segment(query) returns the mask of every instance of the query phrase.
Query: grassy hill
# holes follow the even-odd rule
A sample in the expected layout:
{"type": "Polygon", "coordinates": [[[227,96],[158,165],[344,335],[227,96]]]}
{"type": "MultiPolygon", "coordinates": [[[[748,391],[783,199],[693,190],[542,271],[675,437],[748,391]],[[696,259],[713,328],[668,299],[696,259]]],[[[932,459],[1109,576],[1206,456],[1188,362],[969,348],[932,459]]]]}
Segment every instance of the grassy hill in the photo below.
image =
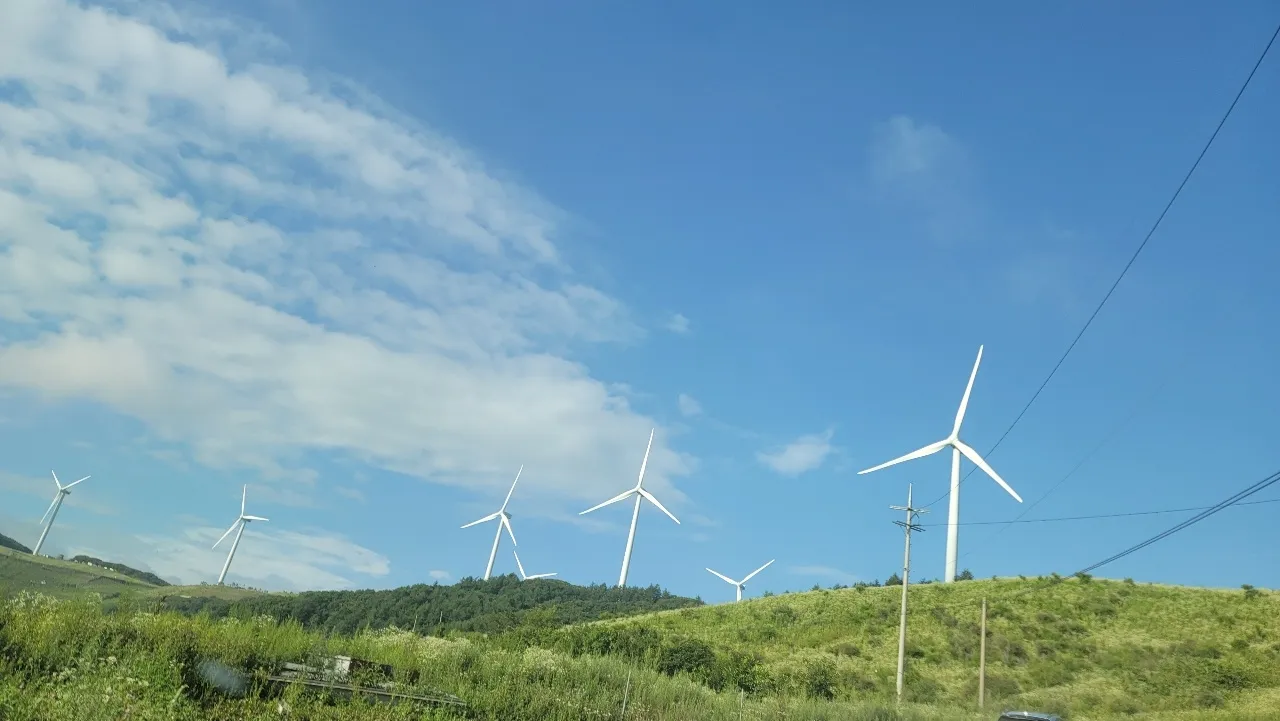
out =
{"type": "Polygon", "coordinates": [[[0,547],[0,598],[14,595],[22,591],[36,591],[53,597],[66,599],[80,596],[88,592],[100,594],[103,598],[112,599],[127,591],[142,593],[155,586],[108,568],[87,566],[87,564],[39,556],[0,547]]]}
{"type": "MultiPolygon", "coordinates": [[[[1145,712],[1163,713],[1225,709],[1235,713],[1280,709],[1280,595],[1256,590],[1211,590],[1083,579],[1039,579],[937,584],[912,588],[908,639],[908,697],[919,702],[964,708],[976,698],[981,599],[988,599],[987,694],[992,704],[1050,709],[1080,719],[1145,712]]],[[[891,699],[894,690],[900,586],[822,591],[762,598],[742,603],[675,611],[542,633],[525,632],[519,643],[579,653],[619,648],[650,668],[679,667],[715,686],[767,689],[769,693],[839,699],[891,699]]]]}
{"type": "Polygon", "coordinates": [[[171,584],[153,573],[142,571],[120,563],[105,561],[94,557],[83,555],[77,555],[68,560],[74,562],[103,567],[117,572],[148,584],[156,586],[167,586],[171,584]]]}
{"type": "MultiPolygon", "coordinates": [[[[914,699],[900,706],[891,702],[898,588],[867,588],[785,595],[711,607],[690,608],[560,628],[550,607],[526,614],[519,628],[501,635],[450,634],[445,639],[393,629],[337,637],[261,616],[218,619],[169,613],[106,613],[92,601],[60,602],[24,596],[0,604],[0,719],[281,719],[275,700],[258,695],[231,699],[194,671],[202,661],[215,660],[251,674],[316,653],[343,653],[397,665],[408,690],[441,690],[464,698],[466,711],[438,711],[429,718],[559,721],[590,719],[740,721],[787,719],[811,721],[992,721],[1003,707],[1034,707],[1064,712],[1068,721],[1260,721],[1280,718],[1278,646],[1280,599],[1268,592],[1204,590],[1106,581],[1044,580],[929,585],[913,590],[908,686],[914,699]],[[988,711],[975,710],[978,608],[982,598],[989,599],[988,711]]],[[[318,719],[421,718],[406,707],[387,709],[338,699],[329,704],[295,689],[285,693],[292,717],[318,719]]]]}

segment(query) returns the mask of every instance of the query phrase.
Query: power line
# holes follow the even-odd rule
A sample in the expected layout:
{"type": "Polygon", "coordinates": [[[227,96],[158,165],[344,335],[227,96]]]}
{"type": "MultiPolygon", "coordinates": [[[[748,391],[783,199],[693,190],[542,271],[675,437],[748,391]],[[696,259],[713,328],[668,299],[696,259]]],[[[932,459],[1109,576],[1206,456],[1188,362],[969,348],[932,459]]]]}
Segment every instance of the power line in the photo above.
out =
{"type": "MultiPolygon", "coordinates": [[[[989,457],[1000,445],[1028,411],[1071,353],[1147,245],[1191,178],[1229,118],[1280,34],[1279,24],[1243,83],[1204,146],[1149,230],[1104,296],[1048,375],[1012,422],[984,457],[989,457]]],[[[947,497],[949,491],[923,507],[928,508],[947,497]]],[[[961,485],[972,475],[976,468],[971,468],[961,481],[961,485]]]]}
{"type": "Polygon", "coordinates": [[[1168,537],[1230,506],[1238,503],[1243,499],[1280,481],[1280,470],[1227,499],[1176,525],[1171,528],[1108,558],[1080,570],[1076,574],[1084,574],[1123,558],[1133,553],[1168,537]]]}
{"type": "MultiPolygon", "coordinates": [[[[1171,509],[1074,516],[1033,519],[1019,519],[995,521],[962,522],[958,524],[964,526],[1025,524],[1118,518],[1179,513],[1207,510],[1216,506],[1203,506],[1171,509]]],[[[1229,505],[1236,506],[1246,506],[1276,503],[1280,502],[1280,498],[1236,503],[1229,505]]],[[[925,527],[947,526],[945,522],[920,524],[925,527]]]]}

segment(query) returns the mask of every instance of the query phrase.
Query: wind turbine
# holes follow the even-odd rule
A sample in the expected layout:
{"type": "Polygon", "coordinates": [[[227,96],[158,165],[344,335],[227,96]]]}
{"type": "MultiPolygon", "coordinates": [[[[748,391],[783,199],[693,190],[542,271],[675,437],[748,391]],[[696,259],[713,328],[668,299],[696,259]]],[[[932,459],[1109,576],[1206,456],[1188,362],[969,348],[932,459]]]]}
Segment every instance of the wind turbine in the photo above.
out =
{"type": "Polygon", "coordinates": [[[618,585],[625,586],[635,537],[638,515],[642,500],[648,500],[676,523],[680,524],[679,520],[673,515],[646,489],[642,487],[643,479],[655,431],[652,429],[640,471],[637,485],[627,491],[582,512],[578,515],[583,515],[617,502],[625,500],[635,494],[635,503],[618,585]]]}
{"type": "Polygon", "coordinates": [[[730,584],[736,587],[736,597],[735,602],[741,601],[744,587],[750,579],[762,571],[775,561],[771,560],[748,575],[740,581],[736,581],[718,572],[706,567],[706,570],[730,584]]]}
{"type": "Polygon", "coordinates": [[[506,509],[523,469],[522,464],[502,505],[498,511],[482,518],[462,526],[463,529],[496,519],[499,521],[483,580],[489,580],[491,575],[499,545],[502,531],[505,528],[515,547],[517,544],[510,522],[511,515],[506,509]]]}
{"type": "Polygon", "coordinates": [[[960,460],[962,455],[975,464],[1020,503],[1022,499],[973,448],[960,440],[959,434],[983,352],[983,346],[980,346],[970,377],[955,419],[952,431],[946,438],[887,462],[859,472],[859,476],[907,461],[931,455],[948,447],[952,449],[945,573],[945,582],[955,581],[958,552],[958,520],[959,512],[960,460]]]}
{"type": "Polygon", "coordinates": [[[234,530],[238,529],[229,553],[217,581],[218,585],[222,585],[245,528],[248,522],[257,521],[267,522],[267,518],[245,514],[245,508],[247,492],[247,484],[242,488],[242,501],[240,515],[212,547],[215,548],[234,530]]]}
{"type": "Polygon", "coordinates": [[[86,476],[65,486],[61,484],[55,472],[51,471],[57,490],[50,506],[42,517],[40,522],[44,524],[47,517],[48,522],[45,526],[32,552],[33,555],[38,555],[48,533],[51,528],[62,503],[66,496],[70,494],[70,489],[91,477],[86,476]]]}
{"type": "Polygon", "coordinates": [[[515,558],[520,575],[523,580],[529,580],[552,577],[558,575],[555,573],[547,573],[530,575],[526,575],[517,553],[513,550],[513,555],[515,558]]]}

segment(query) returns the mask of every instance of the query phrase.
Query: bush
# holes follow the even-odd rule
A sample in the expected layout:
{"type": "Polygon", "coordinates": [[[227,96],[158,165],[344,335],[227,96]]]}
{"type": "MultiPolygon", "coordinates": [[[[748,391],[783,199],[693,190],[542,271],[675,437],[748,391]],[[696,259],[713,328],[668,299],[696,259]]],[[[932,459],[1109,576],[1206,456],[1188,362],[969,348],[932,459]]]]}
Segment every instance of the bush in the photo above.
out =
{"type": "Polygon", "coordinates": [[[657,670],[668,676],[683,672],[691,675],[700,680],[710,680],[716,671],[717,659],[711,647],[705,642],[694,639],[681,639],[662,647],[657,660],[657,670]]]}

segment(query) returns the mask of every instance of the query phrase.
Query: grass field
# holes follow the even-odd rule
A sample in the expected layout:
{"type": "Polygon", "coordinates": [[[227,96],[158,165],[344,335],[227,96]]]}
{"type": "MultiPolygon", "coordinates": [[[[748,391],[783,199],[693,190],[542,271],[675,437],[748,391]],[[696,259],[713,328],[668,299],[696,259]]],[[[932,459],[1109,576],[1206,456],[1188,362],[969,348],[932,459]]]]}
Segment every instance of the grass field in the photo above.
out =
{"type": "Polygon", "coordinates": [[[104,598],[113,598],[126,591],[144,592],[155,587],[111,570],[99,567],[17,552],[6,548],[0,548],[0,597],[15,595],[23,590],[36,591],[58,598],[72,598],[88,592],[98,593],[104,598]]]}
{"type": "MultiPolygon", "coordinates": [[[[1280,595],[1259,591],[1197,589],[1111,581],[1045,579],[985,581],[919,586],[910,592],[908,696],[919,701],[960,706],[975,698],[982,599],[988,599],[987,694],[994,703],[1048,709],[1077,717],[1140,712],[1203,712],[1219,709],[1237,713],[1269,713],[1280,719],[1280,684],[1280,595]]],[[[607,622],[596,625],[657,630],[664,636],[697,638],[718,652],[738,651],[758,655],[765,673],[775,679],[793,679],[796,687],[818,675],[834,698],[890,698],[896,665],[900,586],[809,592],[607,622]]],[[[584,633],[570,628],[561,634],[584,633]]]]}
{"type": "MultiPolygon", "coordinates": [[[[285,695],[293,718],[336,719],[460,718],[553,721],[615,719],[736,721],[750,719],[992,721],[1002,708],[1029,707],[1058,712],[1071,721],[1263,721],[1280,715],[1280,596],[1262,591],[1192,589],[1111,581],[1045,580],[971,581],[918,587],[912,593],[908,702],[899,706],[892,701],[899,588],[867,588],[792,594],[557,629],[529,627],[500,637],[425,637],[393,629],[333,638],[267,618],[222,619],[148,613],[146,603],[107,614],[99,598],[64,601],[27,595],[8,599],[0,610],[0,719],[280,719],[277,698],[232,699],[213,689],[193,671],[202,660],[213,659],[253,674],[318,653],[356,655],[420,672],[413,690],[455,693],[471,705],[465,713],[325,701],[291,689],[285,695]],[[987,709],[976,711],[978,624],[981,599],[989,600],[987,709]],[[751,659],[751,663],[714,682],[698,664],[731,665],[751,659]]],[[[153,598],[156,591],[143,588],[136,598],[153,598]]]]}

